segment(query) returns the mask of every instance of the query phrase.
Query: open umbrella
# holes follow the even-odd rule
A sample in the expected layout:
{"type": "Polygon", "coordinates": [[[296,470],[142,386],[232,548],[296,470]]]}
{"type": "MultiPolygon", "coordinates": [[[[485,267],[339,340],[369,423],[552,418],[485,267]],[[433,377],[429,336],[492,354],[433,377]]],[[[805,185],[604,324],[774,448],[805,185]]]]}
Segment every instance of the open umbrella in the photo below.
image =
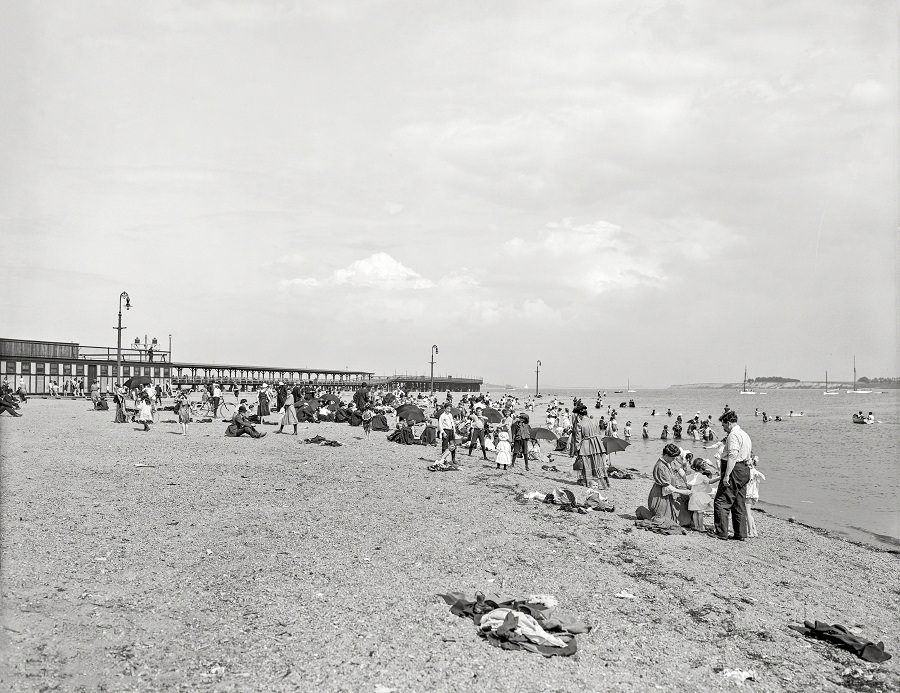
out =
{"type": "Polygon", "coordinates": [[[382,398],[383,403],[387,405],[396,400],[395,396],[391,393],[386,393],[382,398]]]}
{"type": "Polygon", "coordinates": [[[556,441],[559,436],[553,431],[544,427],[533,427],[531,429],[532,439],[537,440],[541,440],[556,441]]]}
{"type": "Polygon", "coordinates": [[[409,404],[407,405],[403,405],[399,408],[396,411],[398,418],[406,419],[410,423],[420,423],[425,421],[426,419],[424,412],[418,407],[414,405],[409,404]]]}
{"type": "Polygon", "coordinates": [[[124,386],[129,389],[135,389],[141,386],[145,385],[152,384],[152,379],[148,376],[133,376],[124,382],[124,386]]]}
{"type": "Polygon", "coordinates": [[[321,402],[326,403],[334,402],[335,403],[340,403],[340,398],[336,395],[328,393],[321,396],[320,398],[321,402]]]}
{"type": "Polygon", "coordinates": [[[607,453],[613,453],[625,450],[630,444],[629,441],[616,437],[608,436],[603,438],[603,443],[607,453]]]}
{"type": "Polygon", "coordinates": [[[449,411],[450,411],[451,415],[457,418],[462,418],[463,414],[462,410],[456,407],[451,407],[449,411]]]}
{"type": "Polygon", "coordinates": [[[503,418],[502,414],[497,410],[489,407],[481,410],[481,415],[486,419],[488,423],[493,424],[497,424],[502,422],[503,418]]]}

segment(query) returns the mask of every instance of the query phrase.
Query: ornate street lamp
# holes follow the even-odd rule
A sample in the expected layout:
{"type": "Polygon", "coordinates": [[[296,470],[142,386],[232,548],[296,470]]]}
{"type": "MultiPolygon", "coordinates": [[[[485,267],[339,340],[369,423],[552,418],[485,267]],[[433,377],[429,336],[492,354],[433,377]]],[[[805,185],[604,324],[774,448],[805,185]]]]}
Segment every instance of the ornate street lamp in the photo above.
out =
{"type": "Polygon", "coordinates": [[[430,360],[431,368],[431,395],[434,396],[434,357],[438,352],[438,346],[433,344],[431,351],[431,362],[430,360]]]}
{"type": "Polygon", "coordinates": [[[539,393],[539,372],[541,365],[542,365],[540,360],[537,360],[536,365],[536,395],[540,394],[539,393]]]}
{"type": "Polygon", "coordinates": [[[121,357],[121,340],[123,327],[122,324],[122,299],[124,298],[126,302],[125,306],[126,310],[130,310],[130,298],[126,291],[122,291],[119,297],[118,326],[113,328],[117,330],[117,372],[118,384],[120,387],[122,382],[121,357]]]}

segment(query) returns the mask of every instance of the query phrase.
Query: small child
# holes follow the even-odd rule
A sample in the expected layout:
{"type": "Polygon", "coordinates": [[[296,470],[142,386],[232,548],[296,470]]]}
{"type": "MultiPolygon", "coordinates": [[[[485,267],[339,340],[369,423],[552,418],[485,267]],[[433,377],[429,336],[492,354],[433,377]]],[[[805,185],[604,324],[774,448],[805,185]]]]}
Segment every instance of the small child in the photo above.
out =
{"type": "Polygon", "coordinates": [[[504,471],[508,469],[508,465],[511,464],[511,447],[509,441],[509,434],[505,431],[500,431],[498,435],[498,441],[496,447],[497,451],[496,464],[498,469],[502,468],[504,471]]]}
{"type": "Polygon", "coordinates": [[[368,438],[371,430],[372,421],[374,414],[371,405],[366,405],[364,410],[361,416],[362,421],[362,425],[365,437],[368,438]]]}
{"type": "Polygon", "coordinates": [[[631,427],[632,423],[631,421],[627,421],[624,428],[623,434],[625,439],[630,440],[632,435],[632,431],[631,427]]]}
{"type": "Polygon", "coordinates": [[[747,528],[747,537],[758,538],[758,534],[753,516],[753,509],[759,502],[759,485],[761,481],[765,481],[765,477],[757,468],[759,459],[757,455],[752,455],[750,461],[750,479],[747,484],[746,489],[746,506],[747,528]]]}
{"type": "Polygon", "coordinates": [[[663,440],[667,440],[668,438],[668,425],[664,425],[661,434],[660,439],[663,440]]]}
{"type": "Polygon", "coordinates": [[[717,483],[721,477],[715,476],[713,466],[702,458],[694,458],[691,463],[691,468],[693,472],[686,477],[686,481],[691,488],[691,492],[688,503],[688,508],[692,514],[692,529],[701,532],[705,531],[704,518],[704,512],[713,509],[713,497],[714,491],[712,484],[717,483]]]}
{"type": "Polygon", "coordinates": [[[648,422],[644,422],[642,429],[642,438],[645,440],[649,439],[649,437],[648,422]]]}

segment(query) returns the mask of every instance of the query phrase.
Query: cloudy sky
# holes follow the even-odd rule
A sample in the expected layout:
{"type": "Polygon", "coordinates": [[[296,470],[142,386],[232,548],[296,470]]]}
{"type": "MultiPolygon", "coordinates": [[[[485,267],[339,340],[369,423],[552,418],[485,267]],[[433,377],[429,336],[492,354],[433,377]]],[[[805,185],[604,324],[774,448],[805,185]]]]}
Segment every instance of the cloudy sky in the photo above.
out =
{"type": "Polygon", "coordinates": [[[133,301],[124,338],[173,335],[175,360],[427,373],[431,344],[439,344],[436,371],[519,385],[533,382],[536,359],[546,384],[649,387],[685,382],[741,380],[745,364],[752,375],[851,379],[854,353],[862,375],[898,375],[897,196],[898,26],[895,2],[821,0],[561,2],[281,1],[25,2],[7,6],[0,32],[0,267],[6,280],[0,303],[3,336],[114,345],[119,292],[127,289],[133,301]]]}

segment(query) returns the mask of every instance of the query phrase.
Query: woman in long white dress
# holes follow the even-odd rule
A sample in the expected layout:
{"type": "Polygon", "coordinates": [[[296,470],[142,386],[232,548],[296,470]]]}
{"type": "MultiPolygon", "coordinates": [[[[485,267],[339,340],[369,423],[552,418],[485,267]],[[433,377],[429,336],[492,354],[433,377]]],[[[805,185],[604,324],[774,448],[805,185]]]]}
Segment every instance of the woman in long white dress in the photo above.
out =
{"type": "Polygon", "coordinates": [[[281,433],[286,425],[293,425],[293,435],[297,435],[297,427],[299,422],[294,405],[294,398],[292,392],[288,391],[286,396],[284,405],[281,412],[283,412],[279,430],[276,432],[281,433]]]}

